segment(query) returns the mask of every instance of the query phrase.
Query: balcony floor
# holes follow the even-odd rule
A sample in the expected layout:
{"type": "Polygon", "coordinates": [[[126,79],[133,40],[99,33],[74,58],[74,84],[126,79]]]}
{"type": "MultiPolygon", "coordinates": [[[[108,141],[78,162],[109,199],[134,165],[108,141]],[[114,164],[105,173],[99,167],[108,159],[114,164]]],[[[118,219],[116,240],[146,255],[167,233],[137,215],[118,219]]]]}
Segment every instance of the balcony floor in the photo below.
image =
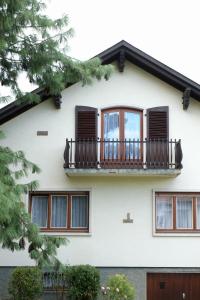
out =
{"type": "Polygon", "coordinates": [[[114,176],[141,177],[176,177],[181,174],[181,170],[179,169],[129,169],[125,169],[119,168],[121,169],[95,168],[88,169],[84,168],[83,169],[79,168],[65,168],[65,172],[67,176],[71,177],[88,176],[114,176]]]}

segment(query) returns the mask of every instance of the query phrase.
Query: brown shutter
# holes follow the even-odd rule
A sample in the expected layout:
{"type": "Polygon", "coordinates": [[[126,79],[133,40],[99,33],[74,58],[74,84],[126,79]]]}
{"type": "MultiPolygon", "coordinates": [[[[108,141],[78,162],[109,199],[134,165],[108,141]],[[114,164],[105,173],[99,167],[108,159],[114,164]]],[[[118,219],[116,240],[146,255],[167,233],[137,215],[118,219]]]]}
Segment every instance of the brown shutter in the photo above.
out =
{"type": "Polygon", "coordinates": [[[83,106],[75,106],[75,125],[76,147],[75,158],[76,164],[76,168],[95,168],[97,165],[97,116],[98,116],[96,108],[83,106]]]}
{"type": "Polygon", "coordinates": [[[164,139],[168,140],[169,138],[169,120],[168,122],[169,116],[169,108],[166,106],[160,106],[162,107],[157,107],[151,108],[147,110],[147,139],[164,139]]]}
{"type": "Polygon", "coordinates": [[[87,139],[97,139],[97,109],[92,107],[80,106],[76,106],[75,109],[76,125],[75,123],[76,132],[75,137],[76,135],[76,140],[87,139]]]}
{"type": "Polygon", "coordinates": [[[147,168],[169,168],[169,146],[168,142],[169,138],[169,108],[166,106],[161,107],[157,107],[151,108],[147,110],[147,130],[146,153],[147,168]]]}

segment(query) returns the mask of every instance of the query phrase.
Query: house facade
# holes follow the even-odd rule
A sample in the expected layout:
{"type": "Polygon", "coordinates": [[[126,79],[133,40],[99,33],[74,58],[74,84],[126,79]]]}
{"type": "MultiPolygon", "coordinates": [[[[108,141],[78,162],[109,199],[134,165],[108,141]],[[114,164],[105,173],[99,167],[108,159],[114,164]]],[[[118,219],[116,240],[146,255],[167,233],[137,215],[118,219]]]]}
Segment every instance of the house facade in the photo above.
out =
{"type": "MultiPolygon", "coordinates": [[[[41,185],[38,190],[27,195],[25,202],[34,222],[41,226],[41,234],[67,236],[69,243],[58,250],[58,258],[65,264],[92,264],[100,269],[103,283],[110,274],[125,273],[136,287],[136,300],[199,299],[200,289],[200,178],[199,172],[200,160],[199,150],[200,106],[200,85],[187,78],[123,41],[99,54],[103,64],[113,63],[115,70],[109,81],[94,81],[91,86],[82,87],[79,82],[64,89],[59,98],[42,95],[43,101],[37,105],[18,105],[12,103],[0,110],[1,128],[7,136],[3,143],[15,150],[23,150],[27,158],[37,164],[43,171],[38,175],[31,175],[28,179],[37,179],[41,185]]],[[[25,251],[12,254],[5,250],[0,250],[0,284],[3,295],[3,282],[6,272],[16,266],[29,265],[33,264],[25,251]]]]}

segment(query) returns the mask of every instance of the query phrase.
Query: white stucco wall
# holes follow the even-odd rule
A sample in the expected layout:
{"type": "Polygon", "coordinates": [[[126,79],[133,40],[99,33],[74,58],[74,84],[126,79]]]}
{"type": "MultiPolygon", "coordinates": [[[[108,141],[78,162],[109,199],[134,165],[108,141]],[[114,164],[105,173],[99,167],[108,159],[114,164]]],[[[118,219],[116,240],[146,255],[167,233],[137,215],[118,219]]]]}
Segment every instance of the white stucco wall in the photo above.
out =
{"type": "MultiPolygon", "coordinates": [[[[4,124],[2,128],[7,137],[4,141],[5,144],[16,150],[20,149],[24,151],[28,159],[38,164],[43,172],[37,176],[30,176],[29,179],[38,179],[40,183],[40,190],[91,190],[90,205],[90,234],[75,236],[67,236],[70,242],[68,246],[60,248],[58,252],[60,258],[63,262],[72,264],[87,263],[98,266],[177,267],[200,267],[199,251],[200,247],[200,236],[168,236],[163,237],[153,236],[153,190],[165,189],[171,191],[200,191],[200,178],[199,174],[200,158],[199,152],[200,104],[193,99],[188,110],[183,112],[182,105],[182,93],[151,75],[132,65],[127,63],[124,73],[115,72],[109,81],[96,82],[91,86],[82,87],[78,83],[63,91],[63,102],[61,110],[56,110],[51,99],[44,102],[4,124]],[[103,108],[116,105],[136,107],[144,109],[159,106],[169,106],[169,112],[170,138],[182,139],[183,159],[183,169],[181,175],[175,178],[135,177],[78,177],[70,178],[65,175],[63,167],[63,155],[66,138],[74,138],[75,110],[75,105],[83,105],[97,107],[99,111],[103,108]],[[133,224],[125,224],[121,221],[126,217],[128,211],[134,220],[133,224]],[[37,130],[48,130],[48,136],[36,136],[37,130]]],[[[31,263],[26,253],[22,252],[14,254],[0,250],[0,266],[26,265],[31,263]]],[[[144,125],[144,138],[147,132],[144,125]]]]}

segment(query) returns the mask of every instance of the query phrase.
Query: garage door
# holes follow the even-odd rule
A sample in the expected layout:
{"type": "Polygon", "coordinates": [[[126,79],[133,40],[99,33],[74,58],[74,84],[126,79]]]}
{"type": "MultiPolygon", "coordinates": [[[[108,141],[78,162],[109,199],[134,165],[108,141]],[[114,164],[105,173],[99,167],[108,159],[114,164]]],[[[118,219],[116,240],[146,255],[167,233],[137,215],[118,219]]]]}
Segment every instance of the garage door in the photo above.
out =
{"type": "Polygon", "coordinates": [[[188,273],[147,273],[147,300],[184,300],[182,299],[189,300],[200,300],[200,274],[188,273]]]}

